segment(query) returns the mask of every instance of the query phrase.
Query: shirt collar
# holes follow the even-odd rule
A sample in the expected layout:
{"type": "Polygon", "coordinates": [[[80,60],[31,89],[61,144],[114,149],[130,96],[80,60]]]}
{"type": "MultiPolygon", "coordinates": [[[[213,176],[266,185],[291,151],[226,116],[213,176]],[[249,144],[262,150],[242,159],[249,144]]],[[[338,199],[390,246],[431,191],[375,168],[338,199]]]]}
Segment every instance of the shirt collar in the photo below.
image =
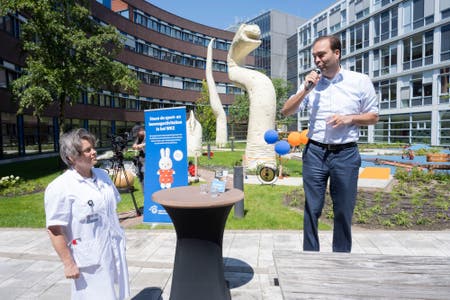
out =
{"type": "Polygon", "coordinates": [[[91,180],[95,182],[97,179],[97,177],[94,171],[92,169],[92,174],[94,175],[90,178],[86,178],[80,175],[75,169],[72,168],[68,170],[70,173],[72,177],[73,177],[80,182],[84,181],[91,180]]]}
{"type": "Polygon", "coordinates": [[[329,79],[323,76],[322,75],[321,80],[325,80],[323,81],[328,84],[331,83],[333,83],[334,84],[343,80],[344,76],[346,71],[341,67],[338,73],[331,79],[329,79]]]}

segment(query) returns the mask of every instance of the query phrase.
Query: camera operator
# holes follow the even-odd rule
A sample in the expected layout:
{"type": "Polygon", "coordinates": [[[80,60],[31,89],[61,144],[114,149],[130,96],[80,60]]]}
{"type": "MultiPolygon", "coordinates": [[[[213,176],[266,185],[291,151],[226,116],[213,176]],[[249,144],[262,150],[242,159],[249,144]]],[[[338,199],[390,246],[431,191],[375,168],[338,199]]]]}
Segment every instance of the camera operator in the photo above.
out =
{"type": "Polygon", "coordinates": [[[138,155],[135,157],[134,162],[138,170],[137,173],[141,186],[143,192],[144,190],[144,184],[145,152],[145,130],[144,126],[140,126],[137,131],[137,134],[136,139],[133,145],[132,146],[133,149],[138,151],[138,155]]]}

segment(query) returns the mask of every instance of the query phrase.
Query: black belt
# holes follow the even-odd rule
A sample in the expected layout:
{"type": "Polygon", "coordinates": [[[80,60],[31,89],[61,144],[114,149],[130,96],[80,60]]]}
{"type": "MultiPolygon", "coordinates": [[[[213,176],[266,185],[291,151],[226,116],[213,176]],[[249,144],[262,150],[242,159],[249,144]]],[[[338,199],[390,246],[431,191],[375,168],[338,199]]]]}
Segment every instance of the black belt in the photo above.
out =
{"type": "Polygon", "coordinates": [[[357,143],[355,142],[351,142],[343,144],[326,144],[322,143],[309,139],[309,143],[310,143],[323,148],[330,151],[339,151],[348,148],[357,146],[357,143]]]}

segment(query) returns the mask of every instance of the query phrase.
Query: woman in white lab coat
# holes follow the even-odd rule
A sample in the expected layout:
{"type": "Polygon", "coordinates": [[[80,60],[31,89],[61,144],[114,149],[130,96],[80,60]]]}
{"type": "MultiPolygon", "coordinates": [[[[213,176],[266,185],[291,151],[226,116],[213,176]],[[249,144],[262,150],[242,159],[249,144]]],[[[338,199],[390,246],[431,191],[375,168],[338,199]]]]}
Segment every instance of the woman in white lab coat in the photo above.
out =
{"type": "Polygon", "coordinates": [[[120,200],[120,195],[106,172],[101,169],[93,168],[96,162],[95,137],[85,129],[75,129],[63,135],[60,139],[60,156],[69,169],[49,184],[45,192],[46,225],[53,246],[62,261],[66,278],[73,279],[72,292],[72,299],[123,299],[129,296],[128,270],[125,254],[125,238],[124,233],[119,223],[115,207],[120,200]],[[119,295],[116,294],[115,284],[118,284],[119,295]]]}

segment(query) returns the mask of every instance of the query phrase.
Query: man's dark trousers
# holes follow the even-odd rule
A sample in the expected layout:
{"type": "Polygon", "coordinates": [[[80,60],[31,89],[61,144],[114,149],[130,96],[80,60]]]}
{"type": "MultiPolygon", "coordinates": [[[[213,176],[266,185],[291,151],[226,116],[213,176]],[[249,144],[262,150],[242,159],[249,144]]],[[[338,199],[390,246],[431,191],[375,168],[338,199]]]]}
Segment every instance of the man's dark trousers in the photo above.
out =
{"type": "Polygon", "coordinates": [[[325,195],[328,179],[330,179],[330,193],[333,204],[334,219],[332,248],[334,252],[350,252],[352,244],[351,229],[352,217],[356,201],[357,187],[357,183],[361,162],[361,158],[357,146],[334,151],[309,143],[305,148],[303,152],[303,183],[305,194],[304,229],[303,244],[303,251],[320,251],[320,247],[318,235],[318,219],[320,216],[324,205],[325,195]]]}

